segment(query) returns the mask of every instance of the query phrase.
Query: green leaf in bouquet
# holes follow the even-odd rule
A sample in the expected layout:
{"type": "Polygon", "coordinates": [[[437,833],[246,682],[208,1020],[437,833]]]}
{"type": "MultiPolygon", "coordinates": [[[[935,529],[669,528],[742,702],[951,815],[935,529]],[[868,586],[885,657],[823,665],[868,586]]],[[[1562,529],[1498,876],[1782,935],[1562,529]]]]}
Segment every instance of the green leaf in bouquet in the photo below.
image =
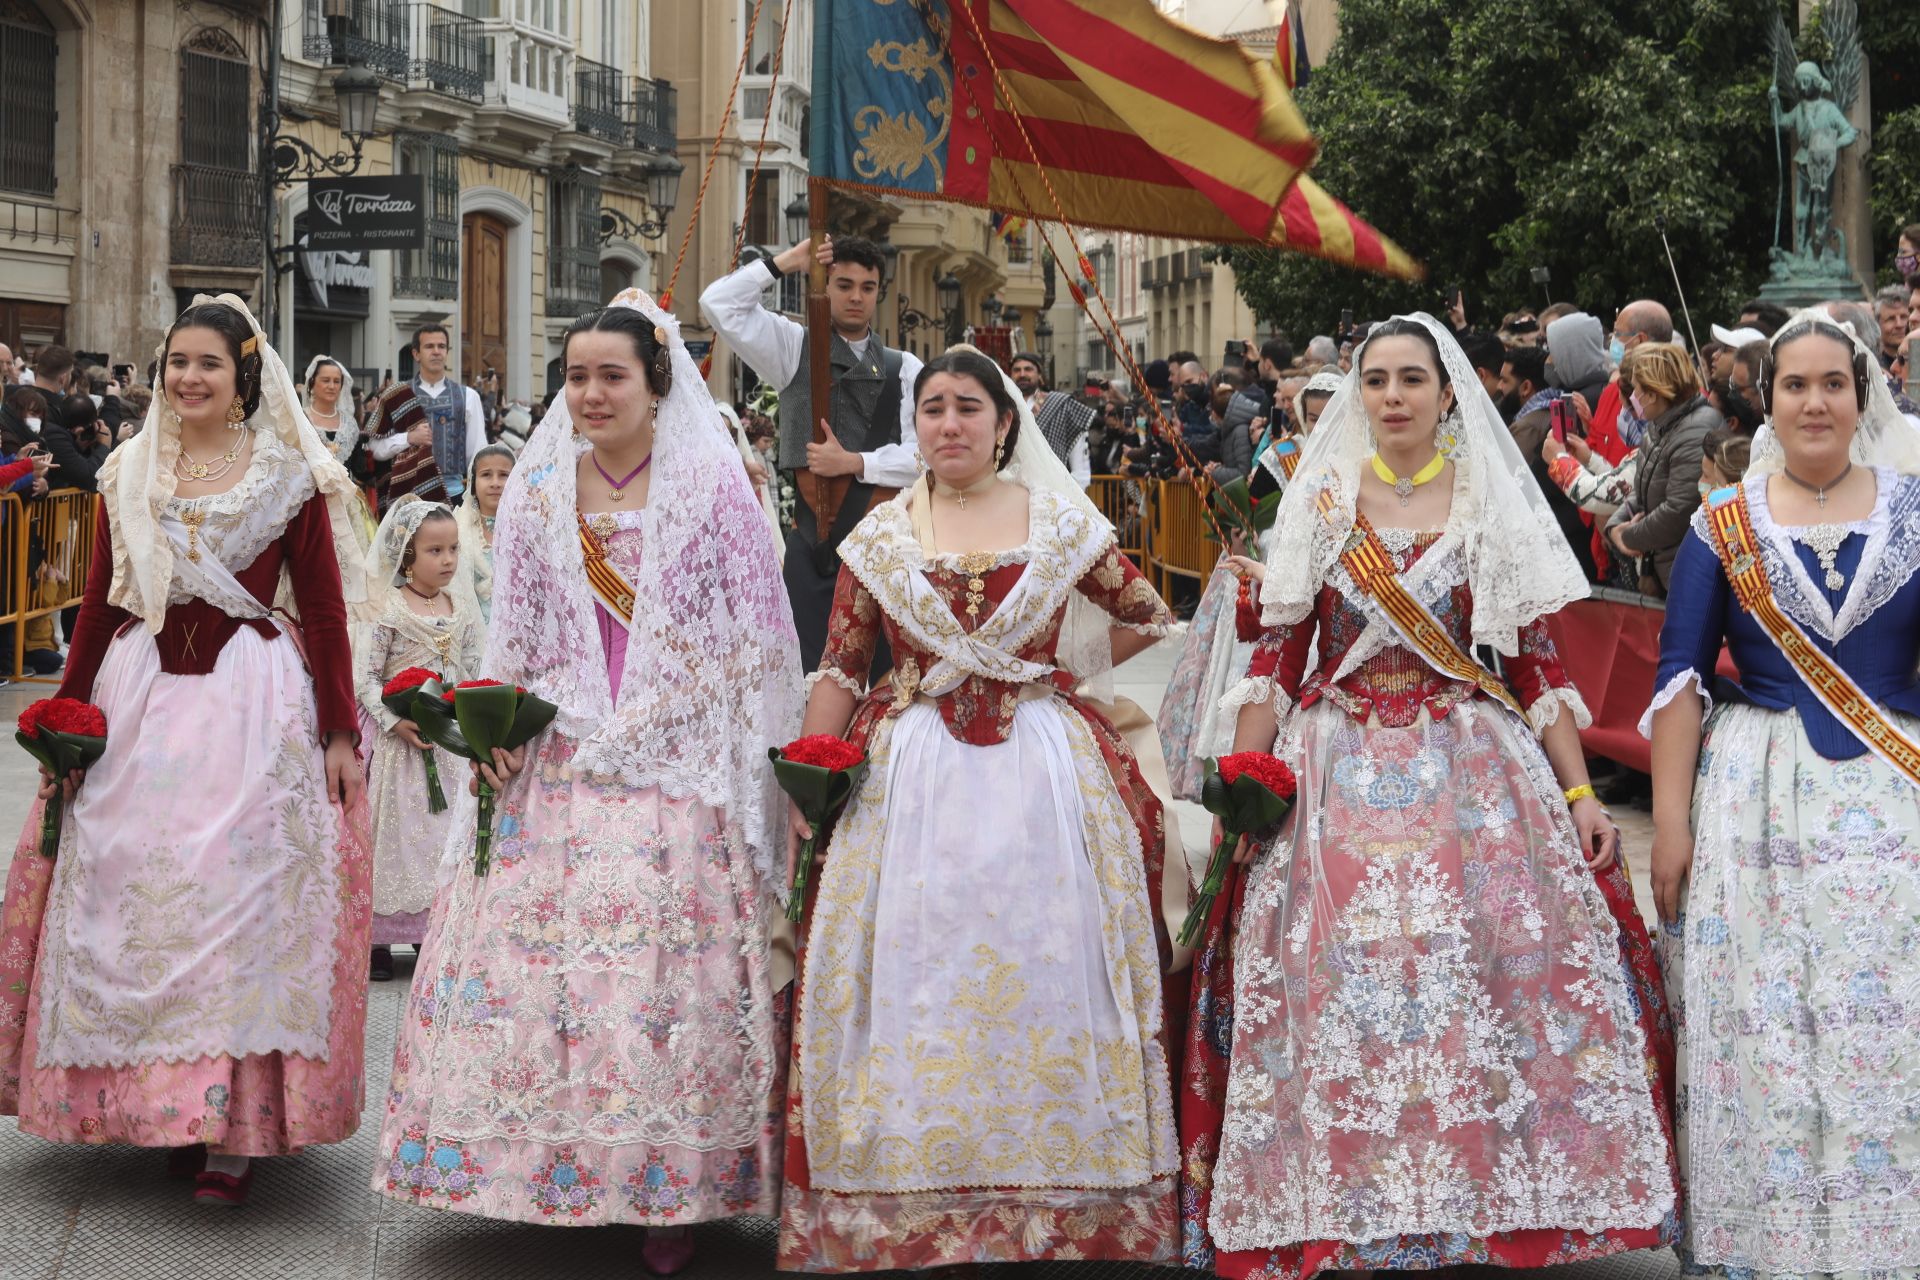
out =
{"type": "Polygon", "coordinates": [[[61,771],[57,759],[47,744],[42,742],[39,737],[16,731],[15,736],[17,743],[54,776],[59,778],[61,771]]]}
{"type": "Polygon", "coordinates": [[[86,769],[98,761],[106,746],[106,739],[102,737],[75,734],[49,729],[43,726],[40,733],[54,744],[67,769],[86,769]]]}
{"type": "Polygon", "coordinates": [[[548,727],[557,714],[557,707],[553,703],[529,694],[520,694],[507,740],[501,744],[506,750],[513,750],[523,746],[548,727]]]}
{"type": "Polygon", "coordinates": [[[453,707],[444,697],[445,688],[439,681],[429,681],[418,687],[412,709],[412,717],[425,738],[462,759],[473,760],[478,758],[456,722],[453,707]]]}
{"type": "Polygon", "coordinates": [[[770,748],[768,754],[780,787],[793,801],[810,823],[820,821],[830,808],[829,800],[834,786],[834,772],[823,767],[785,759],[778,748],[770,748]]]}
{"type": "Polygon", "coordinates": [[[518,695],[511,685],[494,685],[455,690],[455,716],[465,741],[475,749],[481,759],[490,761],[493,748],[506,748],[506,743],[513,726],[518,695]]]}
{"type": "Polygon", "coordinates": [[[1221,514],[1243,529],[1251,527],[1254,507],[1247,479],[1239,477],[1223,485],[1216,486],[1213,492],[1214,504],[1221,514]]]}
{"type": "Polygon", "coordinates": [[[1273,527],[1283,494],[1278,490],[1258,500],[1254,505],[1252,510],[1251,525],[1255,532],[1264,533],[1273,527]]]}

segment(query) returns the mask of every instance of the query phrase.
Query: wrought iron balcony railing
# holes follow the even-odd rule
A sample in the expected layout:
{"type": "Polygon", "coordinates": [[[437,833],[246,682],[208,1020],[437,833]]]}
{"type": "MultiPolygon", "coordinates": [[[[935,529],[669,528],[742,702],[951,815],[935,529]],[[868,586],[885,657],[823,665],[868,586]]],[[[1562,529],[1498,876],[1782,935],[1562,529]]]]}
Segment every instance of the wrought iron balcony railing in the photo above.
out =
{"type": "Polygon", "coordinates": [[[677,91],[671,83],[663,79],[636,78],[631,83],[630,96],[625,104],[625,112],[632,134],[632,145],[639,150],[671,154],[677,147],[677,91]]]}
{"type": "Polygon", "coordinates": [[[615,143],[626,142],[627,131],[622,118],[620,99],[620,75],[615,68],[585,59],[577,59],[575,68],[572,113],[575,131],[615,143]]]}
{"type": "Polygon", "coordinates": [[[263,258],[263,211],[260,173],[206,165],[182,164],[171,167],[172,188],[171,259],[173,264],[233,267],[259,266],[263,258]]]}
{"type": "Polygon", "coordinates": [[[343,18],[328,19],[324,0],[305,0],[303,53],[310,60],[329,63],[360,62],[383,77],[398,82],[407,82],[411,68],[409,6],[397,0],[347,0],[348,14],[343,18]]]}
{"type": "Polygon", "coordinates": [[[406,4],[411,47],[409,83],[422,84],[434,91],[476,102],[481,99],[485,78],[484,58],[488,48],[480,21],[432,3],[417,2],[406,4]]]}

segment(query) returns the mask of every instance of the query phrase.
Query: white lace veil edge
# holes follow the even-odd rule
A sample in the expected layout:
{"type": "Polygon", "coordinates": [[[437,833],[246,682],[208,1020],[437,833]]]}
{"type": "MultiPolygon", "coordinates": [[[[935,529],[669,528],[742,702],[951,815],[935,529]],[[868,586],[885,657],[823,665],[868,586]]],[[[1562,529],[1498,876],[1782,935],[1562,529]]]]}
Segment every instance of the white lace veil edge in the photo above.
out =
{"type": "MultiPolygon", "coordinates": [[[[140,617],[149,631],[157,634],[164,624],[173,571],[173,542],[160,525],[163,511],[178,489],[174,465],[180,453],[180,423],[167,409],[164,387],[164,349],[160,350],[155,374],[154,393],[142,431],[112,453],[100,474],[100,485],[107,508],[112,540],[113,571],[108,601],[140,617]]],[[[350,503],[358,498],[350,476],[306,417],[288,371],[244,301],[232,293],[196,296],[190,305],[217,304],[231,307],[245,317],[258,344],[262,363],[260,404],[244,426],[257,431],[270,430],[305,461],[328,508],[344,600],[349,606],[365,604],[365,565],[350,503]]]]}
{"type": "Polygon", "coordinates": [[[629,289],[610,304],[645,314],[670,352],[671,388],[656,406],[654,449],[646,506],[640,512],[641,550],[619,696],[613,697],[594,598],[587,584],[577,518],[577,467],[589,444],[575,434],[565,395],[558,395],[516,462],[495,521],[492,618],[486,647],[485,676],[519,683],[558,706],[555,728],[578,743],[571,764],[581,773],[715,806],[744,845],[767,895],[785,899],[785,808],[766,755],[798,732],[804,699],[797,640],[777,557],[732,440],[718,428],[714,402],[680,336],[678,321],[639,289],[629,289]]]}
{"type": "Polygon", "coordinates": [[[340,370],[343,383],[335,409],[350,411],[355,383],[352,375],[342,361],[323,353],[311,358],[303,376],[299,389],[301,406],[305,409],[311,409],[313,376],[321,364],[329,364],[340,370]]]}
{"type": "MultiPolygon", "coordinates": [[[[1453,500],[1445,531],[1461,550],[1473,599],[1472,640],[1510,654],[1517,650],[1520,628],[1590,594],[1590,586],[1530,470],[1462,349],[1446,328],[1425,312],[1393,317],[1419,324],[1434,340],[1455,396],[1455,410],[1441,424],[1435,441],[1455,464],[1453,500]]],[[[1275,549],[1261,593],[1263,619],[1268,626],[1295,624],[1312,612],[1319,590],[1329,581],[1353,524],[1361,473],[1375,447],[1360,388],[1364,343],[1303,446],[1302,460],[1280,503],[1272,536],[1275,549]],[[1322,515],[1317,501],[1323,491],[1333,494],[1331,518],[1322,515]]]]}
{"type": "MultiPolygon", "coordinates": [[[[1847,325],[1832,318],[1821,305],[1797,311],[1770,341],[1770,351],[1777,349],[1782,340],[1800,336],[1813,329],[1851,343],[1856,355],[1864,358],[1869,383],[1867,404],[1859,420],[1850,453],[1853,463],[1865,467],[1887,466],[1899,474],[1920,474],[1920,431],[1899,409],[1881,372],[1877,354],[1847,325]]],[[[1770,415],[1756,432],[1745,477],[1766,476],[1785,470],[1785,454],[1773,427],[1770,415]]]]}
{"type": "MultiPolygon", "coordinates": [[[[1048,491],[1092,518],[1099,536],[1111,542],[1116,536],[1113,526],[1048,445],[1023,394],[1004,369],[995,364],[1018,415],[1019,427],[1012,456],[1001,472],[1003,478],[1020,483],[1031,492],[1048,491]]],[[[1078,591],[1071,592],[1056,651],[1056,665],[1073,674],[1082,692],[1093,701],[1111,704],[1115,696],[1112,659],[1111,620],[1104,610],[1078,591]]],[[[964,343],[948,347],[948,352],[967,352],[992,360],[976,347],[964,343]]],[[[913,430],[910,387],[905,430],[913,430]]],[[[898,499],[905,503],[914,492],[911,487],[898,499]]]]}

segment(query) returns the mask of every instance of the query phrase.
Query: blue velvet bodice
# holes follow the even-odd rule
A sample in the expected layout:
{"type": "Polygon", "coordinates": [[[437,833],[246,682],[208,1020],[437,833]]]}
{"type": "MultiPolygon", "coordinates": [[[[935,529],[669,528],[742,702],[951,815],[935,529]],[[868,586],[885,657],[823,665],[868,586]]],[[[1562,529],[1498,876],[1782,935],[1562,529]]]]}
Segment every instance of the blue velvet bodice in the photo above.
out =
{"type": "MultiPolygon", "coordinates": [[[[1845,538],[1834,560],[1844,585],[1831,589],[1814,550],[1773,525],[1765,507],[1764,480],[1749,481],[1746,492],[1774,597],[1814,643],[1833,658],[1849,677],[1884,709],[1920,715],[1920,563],[1920,478],[1881,471],[1875,515],[1845,538]],[[1791,554],[1801,573],[1784,559],[1791,554]]],[[[1813,749],[1828,760],[1850,759],[1865,753],[1867,746],[1823,706],[1756,621],[1738,605],[1701,518],[1696,520],[1680,550],[1672,576],[1656,688],[1663,697],[1690,670],[1709,688],[1723,639],[1741,675],[1730,695],[1764,708],[1797,711],[1813,749]]]]}

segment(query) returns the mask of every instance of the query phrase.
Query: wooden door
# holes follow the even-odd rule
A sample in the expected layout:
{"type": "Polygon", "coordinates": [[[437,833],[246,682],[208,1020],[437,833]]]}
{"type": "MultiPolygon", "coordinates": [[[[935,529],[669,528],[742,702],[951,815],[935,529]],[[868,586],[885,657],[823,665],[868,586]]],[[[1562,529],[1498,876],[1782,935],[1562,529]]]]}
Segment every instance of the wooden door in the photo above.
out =
{"type": "Polygon", "coordinates": [[[503,385],[507,375],[507,299],[506,240],[509,226],[498,218],[481,212],[467,215],[463,221],[462,267],[463,294],[459,378],[474,386],[489,365],[502,376],[503,385]]]}

